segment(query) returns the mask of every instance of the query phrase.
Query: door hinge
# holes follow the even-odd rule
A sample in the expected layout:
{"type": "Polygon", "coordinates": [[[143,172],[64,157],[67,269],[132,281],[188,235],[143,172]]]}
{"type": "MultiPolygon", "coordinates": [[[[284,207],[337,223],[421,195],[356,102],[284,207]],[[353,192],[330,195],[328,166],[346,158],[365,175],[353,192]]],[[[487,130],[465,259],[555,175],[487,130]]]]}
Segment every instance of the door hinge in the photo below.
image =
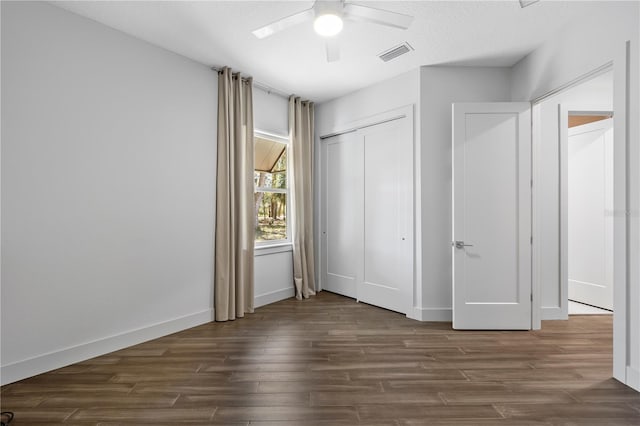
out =
{"type": "Polygon", "coordinates": [[[530,294],[530,301],[533,302],[533,294],[530,294]]]}
{"type": "Polygon", "coordinates": [[[533,179],[531,179],[530,182],[530,187],[533,188],[533,179]]]}
{"type": "Polygon", "coordinates": [[[533,242],[533,238],[531,235],[530,239],[530,243],[532,246],[533,242]]]}

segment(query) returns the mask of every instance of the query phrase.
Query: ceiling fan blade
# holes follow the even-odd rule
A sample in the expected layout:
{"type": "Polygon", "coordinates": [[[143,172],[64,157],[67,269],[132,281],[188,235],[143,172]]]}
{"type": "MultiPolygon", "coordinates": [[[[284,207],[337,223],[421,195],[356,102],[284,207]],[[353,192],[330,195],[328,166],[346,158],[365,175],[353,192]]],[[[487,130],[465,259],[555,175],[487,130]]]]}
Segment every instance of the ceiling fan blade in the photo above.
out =
{"type": "Polygon", "coordinates": [[[326,38],[326,54],[328,62],[336,62],[340,60],[340,52],[338,40],[335,38],[326,38]]]}
{"type": "Polygon", "coordinates": [[[345,3],[343,11],[345,18],[357,21],[370,22],[402,29],[408,29],[413,20],[413,16],[398,13],[349,3],[345,3]]]}
{"type": "Polygon", "coordinates": [[[311,8],[284,18],[257,29],[251,32],[258,38],[261,39],[265,38],[285,29],[312,19],[314,16],[314,10],[311,8]]]}

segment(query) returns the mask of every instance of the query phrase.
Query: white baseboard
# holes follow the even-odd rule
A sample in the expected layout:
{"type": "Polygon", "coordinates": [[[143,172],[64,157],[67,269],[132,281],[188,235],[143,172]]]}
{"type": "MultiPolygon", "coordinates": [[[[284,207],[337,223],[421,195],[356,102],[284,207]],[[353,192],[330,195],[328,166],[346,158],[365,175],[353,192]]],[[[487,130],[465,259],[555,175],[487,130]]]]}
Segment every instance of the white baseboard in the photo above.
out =
{"type": "Polygon", "coordinates": [[[137,329],[132,330],[116,335],[103,338],[57,351],[44,354],[0,367],[0,384],[3,385],[89,359],[180,331],[210,322],[214,320],[214,309],[210,309],[137,329]]]}
{"type": "MultiPolygon", "coordinates": [[[[412,312],[406,315],[410,318],[421,321],[452,322],[452,308],[420,308],[414,307],[412,312]]],[[[543,307],[541,315],[542,320],[564,320],[568,319],[567,315],[562,313],[561,307],[543,307]]]]}
{"type": "Polygon", "coordinates": [[[290,288],[286,288],[259,295],[254,297],[254,307],[256,308],[290,298],[295,296],[295,292],[293,287],[288,287],[290,288]]]}
{"type": "Polygon", "coordinates": [[[541,307],[541,320],[567,320],[568,316],[564,313],[560,307],[541,307]]]}
{"type": "Polygon", "coordinates": [[[412,319],[420,321],[447,322],[452,322],[452,308],[423,308],[413,307],[412,312],[408,313],[406,316],[412,319]]]}
{"type": "Polygon", "coordinates": [[[640,392],[640,370],[634,368],[630,366],[627,366],[626,377],[626,385],[640,392]]]}

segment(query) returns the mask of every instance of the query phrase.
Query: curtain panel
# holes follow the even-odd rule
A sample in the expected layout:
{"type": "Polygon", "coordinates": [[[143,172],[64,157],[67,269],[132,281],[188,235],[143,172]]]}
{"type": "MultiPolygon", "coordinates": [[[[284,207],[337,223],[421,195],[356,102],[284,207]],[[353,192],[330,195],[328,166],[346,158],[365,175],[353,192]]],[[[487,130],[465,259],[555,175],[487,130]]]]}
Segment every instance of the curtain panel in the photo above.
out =
{"type": "Polygon", "coordinates": [[[315,293],[314,241],[313,236],[314,229],[313,222],[313,180],[314,106],[312,102],[304,101],[292,95],[289,99],[289,127],[293,165],[292,198],[294,209],[292,224],[294,280],[296,296],[297,299],[307,298],[315,293]]]}
{"type": "Polygon", "coordinates": [[[253,207],[254,140],[252,90],[252,78],[241,78],[240,73],[232,73],[230,68],[225,67],[218,72],[217,169],[215,248],[214,304],[216,321],[234,320],[254,311],[254,240],[253,207]]]}

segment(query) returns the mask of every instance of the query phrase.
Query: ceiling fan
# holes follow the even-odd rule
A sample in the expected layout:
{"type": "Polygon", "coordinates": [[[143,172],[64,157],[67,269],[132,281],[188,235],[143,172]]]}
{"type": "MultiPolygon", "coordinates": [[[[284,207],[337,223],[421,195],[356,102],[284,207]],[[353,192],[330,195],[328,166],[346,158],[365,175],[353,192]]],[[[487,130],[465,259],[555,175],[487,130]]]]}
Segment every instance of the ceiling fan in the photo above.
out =
{"type": "Polygon", "coordinates": [[[338,42],[335,37],[343,28],[343,20],[366,22],[402,29],[407,29],[413,20],[412,16],[375,8],[345,2],[344,0],[316,0],[311,8],[283,18],[257,29],[252,32],[257,38],[262,39],[293,26],[313,20],[314,30],[320,35],[326,38],[326,46],[327,62],[333,62],[338,61],[340,56],[338,42]]]}

